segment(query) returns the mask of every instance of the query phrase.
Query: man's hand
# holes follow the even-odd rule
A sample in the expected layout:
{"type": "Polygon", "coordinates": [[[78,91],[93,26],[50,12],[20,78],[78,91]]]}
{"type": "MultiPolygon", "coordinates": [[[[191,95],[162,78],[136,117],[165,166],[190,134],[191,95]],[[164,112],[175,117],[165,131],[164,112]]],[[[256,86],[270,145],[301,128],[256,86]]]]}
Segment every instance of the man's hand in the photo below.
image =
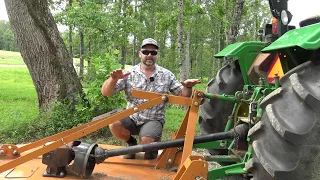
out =
{"type": "Polygon", "coordinates": [[[199,79],[188,79],[183,82],[181,82],[182,85],[187,88],[191,88],[197,84],[201,82],[200,81],[199,79]]]}
{"type": "Polygon", "coordinates": [[[120,69],[116,69],[110,73],[110,78],[107,79],[103,84],[101,91],[103,96],[110,96],[114,93],[117,81],[126,77],[131,74],[129,73],[131,72],[125,72],[125,73],[120,69]]]}
{"type": "Polygon", "coordinates": [[[113,70],[110,74],[110,76],[113,80],[117,80],[122,79],[128,76],[129,74],[130,76],[130,72],[125,72],[125,73],[121,70],[123,69],[115,69],[117,70],[113,70]]]}

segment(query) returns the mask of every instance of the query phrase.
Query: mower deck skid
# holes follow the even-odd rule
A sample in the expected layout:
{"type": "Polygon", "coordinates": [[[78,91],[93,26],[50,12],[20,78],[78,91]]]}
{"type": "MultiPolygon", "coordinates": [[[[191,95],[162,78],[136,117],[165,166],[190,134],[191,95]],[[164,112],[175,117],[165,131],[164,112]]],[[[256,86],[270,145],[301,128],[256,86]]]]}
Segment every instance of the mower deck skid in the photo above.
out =
{"type": "MultiPolygon", "coordinates": [[[[137,153],[137,159],[132,160],[130,159],[123,159],[122,156],[111,157],[107,159],[102,163],[96,165],[92,174],[89,179],[107,179],[136,180],[149,179],[155,180],[166,179],[167,180],[175,178],[176,172],[169,171],[157,169],[154,169],[157,160],[143,160],[143,153],[137,153]]],[[[56,180],[61,178],[49,177],[43,177],[42,175],[45,171],[47,166],[44,164],[42,164],[42,157],[37,158],[32,160],[0,174],[0,179],[20,179],[18,180],[27,179],[54,179],[56,180]]],[[[99,146],[103,148],[110,149],[120,148],[122,147],[109,145],[99,144],[99,146]]],[[[68,175],[61,179],[78,179],[80,178],[72,175],[68,175]]],[[[11,160],[0,160],[0,165],[5,163],[11,160]]]]}

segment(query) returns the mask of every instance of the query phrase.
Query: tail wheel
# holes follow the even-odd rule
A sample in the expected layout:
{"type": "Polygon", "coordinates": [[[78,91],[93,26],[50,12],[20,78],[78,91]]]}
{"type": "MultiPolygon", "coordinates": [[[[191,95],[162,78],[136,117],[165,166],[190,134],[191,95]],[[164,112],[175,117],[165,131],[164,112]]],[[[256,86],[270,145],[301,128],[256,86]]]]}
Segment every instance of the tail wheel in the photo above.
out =
{"type": "Polygon", "coordinates": [[[313,180],[320,179],[320,87],[320,64],[318,63],[309,61],[298,66],[287,73],[281,80],[282,87],[269,94],[263,101],[261,105],[264,113],[260,122],[250,129],[249,135],[253,141],[254,156],[246,165],[246,169],[253,172],[253,180],[285,179],[290,180],[299,180],[304,179],[313,180]]]}
{"type": "MultiPolygon", "coordinates": [[[[200,107],[200,115],[199,119],[200,129],[202,134],[207,134],[224,131],[224,130],[228,116],[232,113],[233,103],[223,102],[224,101],[204,99],[203,103],[200,107]]],[[[207,93],[220,94],[235,94],[236,91],[240,90],[243,86],[243,81],[242,76],[238,62],[239,61],[234,61],[220,69],[215,78],[211,79],[208,84],[206,90],[207,93]]],[[[214,150],[208,150],[212,154],[219,154],[219,152],[214,150]]]]}

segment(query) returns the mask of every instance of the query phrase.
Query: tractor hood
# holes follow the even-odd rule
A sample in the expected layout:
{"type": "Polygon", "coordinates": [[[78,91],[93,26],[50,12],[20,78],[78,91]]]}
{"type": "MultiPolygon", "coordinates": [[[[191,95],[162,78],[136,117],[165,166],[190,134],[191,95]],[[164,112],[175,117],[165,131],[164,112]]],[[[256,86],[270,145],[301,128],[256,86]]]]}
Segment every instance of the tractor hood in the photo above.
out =
{"type": "Polygon", "coordinates": [[[320,23],[319,23],[311,25],[305,27],[289,31],[283,35],[278,39],[270,45],[262,50],[262,52],[269,52],[278,50],[286,48],[295,47],[297,46],[307,50],[314,50],[320,48],[320,23]]]}
{"type": "Polygon", "coordinates": [[[235,58],[244,57],[246,53],[247,54],[252,51],[256,53],[260,52],[263,47],[264,47],[264,43],[262,42],[253,41],[251,42],[239,42],[229,45],[213,57],[219,58],[228,57],[233,57],[235,58]]]}

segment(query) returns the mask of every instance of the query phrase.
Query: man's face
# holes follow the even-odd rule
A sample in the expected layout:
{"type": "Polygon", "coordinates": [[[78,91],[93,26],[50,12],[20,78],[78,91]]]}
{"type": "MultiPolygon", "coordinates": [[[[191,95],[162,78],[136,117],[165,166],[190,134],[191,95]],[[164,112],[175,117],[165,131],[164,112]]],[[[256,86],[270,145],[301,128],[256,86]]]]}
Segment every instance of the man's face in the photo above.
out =
{"type": "Polygon", "coordinates": [[[147,66],[151,66],[155,65],[158,55],[157,57],[158,50],[157,49],[154,45],[145,45],[139,52],[139,56],[141,60],[141,62],[147,66]]]}

